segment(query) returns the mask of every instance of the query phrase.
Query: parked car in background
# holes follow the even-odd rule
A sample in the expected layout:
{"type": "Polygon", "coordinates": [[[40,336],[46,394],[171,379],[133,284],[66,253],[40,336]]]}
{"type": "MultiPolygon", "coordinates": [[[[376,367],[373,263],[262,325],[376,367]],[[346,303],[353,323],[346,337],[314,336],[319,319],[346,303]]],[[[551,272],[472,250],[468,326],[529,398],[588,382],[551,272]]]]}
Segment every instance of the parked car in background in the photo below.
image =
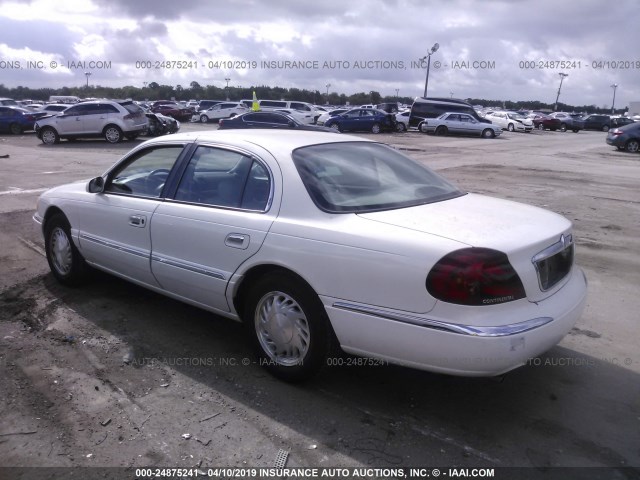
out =
{"type": "Polygon", "coordinates": [[[524,132],[528,133],[532,131],[534,127],[532,120],[527,118],[520,114],[512,112],[494,112],[484,117],[493,123],[511,132],[517,131],[518,132],[524,132]]]}
{"type": "Polygon", "coordinates": [[[555,131],[560,129],[561,123],[560,119],[555,118],[548,115],[542,114],[537,114],[532,120],[535,128],[542,130],[548,130],[555,131]]]}
{"type": "Polygon", "coordinates": [[[196,109],[196,113],[210,109],[212,107],[217,104],[225,102],[225,100],[202,100],[198,103],[198,107],[196,109]]]}
{"type": "Polygon", "coordinates": [[[63,112],[52,116],[47,116],[38,120],[35,125],[37,136],[46,144],[56,144],[62,139],[74,140],[80,138],[90,138],[103,137],[110,143],[117,143],[122,141],[125,137],[132,140],[147,130],[148,120],[142,108],[132,101],[120,101],[98,100],[84,102],[72,105],[63,112]]]}
{"type": "Polygon", "coordinates": [[[12,99],[8,98],[0,98],[0,106],[21,106],[18,102],[12,99]]]}
{"type": "Polygon", "coordinates": [[[314,115],[310,112],[291,109],[275,109],[274,112],[278,112],[286,114],[291,116],[302,123],[309,124],[315,124],[316,122],[314,115]]]}
{"type": "Polygon", "coordinates": [[[552,118],[554,118],[560,121],[559,127],[558,129],[563,132],[570,130],[576,133],[584,128],[584,123],[582,119],[574,117],[570,114],[565,112],[556,112],[549,115],[552,118]]]}
{"type": "Polygon", "coordinates": [[[607,144],[615,146],[619,150],[625,150],[630,153],[636,153],[640,152],[640,122],[634,122],[623,126],[610,129],[607,136],[606,141],[607,144]]]}
{"type": "Polygon", "coordinates": [[[400,131],[407,131],[409,126],[410,113],[410,109],[406,111],[402,112],[396,114],[395,117],[397,125],[397,130],[400,131]]]}
{"type": "Polygon", "coordinates": [[[42,112],[37,112],[21,107],[9,105],[5,106],[0,106],[0,131],[9,132],[9,133],[19,135],[26,131],[31,131],[35,130],[34,123],[39,119],[49,114],[42,112]]]}
{"type": "Polygon", "coordinates": [[[232,118],[237,115],[239,115],[248,111],[247,107],[244,104],[236,102],[222,102],[214,105],[207,110],[201,111],[196,114],[197,120],[203,123],[207,123],[211,121],[218,121],[225,118],[232,118]]]}
{"type": "MultiPolygon", "coordinates": [[[[388,146],[354,136],[290,131],[216,131],[175,135],[143,142],[99,177],[54,188],[41,195],[33,218],[43,234],[46,257],[53,276],[59,283],[83,285],[88,267],[94,267],[149,289],[245,324],[260,359],[257,363],[285,381],[300,381],[313,375],[339,347],[350,353],[450,375],[496,376],[523,365],[554,346],[572,329],[586,305],[587,283],[583,272],[574,262],[574,236],[571,222],[556,213],[511,201],[461,191],[425,165],[388,146]]],[[[149,299],[138,295],[136,303],[143,310],[149,299]]]]}
{"type": "Polygon", "coordinates": [[[484,138],[493,138],[502,134],[502,128],[498,125],[481,122],[469,114],[449,112],[442,115],[435,119],[428,119],[423,121],[420,125],[419,130],[424,133],[434,133],[438,135],[459,134],[480,136],[484,138]]]}
{"type": "Polygon", "coordinates": [[[219,120],[219,129],[240,129],[255,128],[278,129],[288,129],[330,132],[332,130],[321,126],[305,124],[289,115],[280,112],[270,111],[259,111],[255,112],[251,111],[232,118],[219,120]]]}
{"type": "Polygon", "coordinates": [[[318,118],[316,122],[317,125],[324,125],[324,124],[328,119],[332,117],[346,112],[350,110],[349,108],[339,108],[321,114],[318,118]]]}
{"type": "Polygon", "coordinates": [[[396,121],[394,115],[372,108],[356,108],[330,118],[324,124],[325,127],[329,127],[341,131],[368,131],[374,133],[379,133],[383,131],[396,131],[396,121]]]}
{"type": "Polygon", "coordinates": [[[181,106],[175,102],[170,102],[162,101],[160,102],[156,102],[152,105],[151,110],[152,113],[159,113],[163,115],[168,116],[180,121],[190,121],[194,113],[191,109],[181,106]]]}
{"type": "Polygon", "coordinates": [[[593,114],[583,118],[584,125],[584,129],[593,130],[599,130],[605,132],[609,131],[609,129],[619,127],[633,123],[632,119],[624,117],[610,117],[609,115],[593,114]]]}
{"type": "Polygon", "coordinates": [[[46,112],[50,114],[54,114],[62,112],[71,106],[68,104],[48,104],[46,105],[40,105],[39,111],[46,112]]]}
{"type": "Polygon", "coordinates": [[[387,113],[391,113],[395,114],[398,113],[399,109],[398,104],[397,102],[389,102],[387,103],[383,103],[375,105],[375,108],[379,110],[383,111],[387,113]]]}
{"type": "Polygon", "coordinates": [[[158,136],[168,134],[177,133],[180,128],[180,122],[172,117],[165,116],[159,113],[146,112],[145,115],[149,122],[146,134],[150,136],[158,136]]]}
{"type": "Polygon", "coordinates": [[[432,118],[436,118],[445,113],[465,113],[469,114],[481,122],[491,124],[490,120],[485,119],[478,114],[471,104],[463,100],[448,98],[431,98],[417,97],[412,104],[409,123],[409,127],[415,127],[419,129],[420,123],[426,119],[432,118]]]}

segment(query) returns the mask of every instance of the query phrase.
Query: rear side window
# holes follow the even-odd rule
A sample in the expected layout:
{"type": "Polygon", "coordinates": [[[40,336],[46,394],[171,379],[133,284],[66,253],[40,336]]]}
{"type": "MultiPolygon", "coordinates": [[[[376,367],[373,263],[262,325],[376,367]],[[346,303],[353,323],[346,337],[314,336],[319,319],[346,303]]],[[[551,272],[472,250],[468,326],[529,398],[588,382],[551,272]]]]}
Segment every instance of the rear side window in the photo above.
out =
{"type": "MultiPolygon", "coordinates": [[[[132,102],[128,103],[124,103],[120,105],[125,108],[129,113],[134,114],[138,114],[143,113],[143,110],[136,104],[132,102]]],[[[117,112],[117,110],[114,106],[110,105],[113,109],[117,112]]]]}

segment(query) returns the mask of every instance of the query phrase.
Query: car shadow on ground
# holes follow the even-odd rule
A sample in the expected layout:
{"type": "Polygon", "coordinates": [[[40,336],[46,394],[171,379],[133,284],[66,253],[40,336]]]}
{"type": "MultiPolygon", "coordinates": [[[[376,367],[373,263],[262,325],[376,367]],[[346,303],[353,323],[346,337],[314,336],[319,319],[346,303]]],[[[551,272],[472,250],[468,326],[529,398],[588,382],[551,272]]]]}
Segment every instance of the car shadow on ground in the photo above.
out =
{"type": "MultiPolygon", "coordinates": [[[[35,279],[54,299],[92,324],[117,338],[133,352],[133,361],[123,366],[121,349],[99,357],[107,369],[101,374],[114,384],[123,386],[132,397],[144,396],[129,376],[145,376],[149,358],[188,377],[204,389],[219,392],[258,413],[317,442],[326,451],[350,457],[365,465],[388,466],[419,465],[496,466],[521,466],[588,465],[618,467],[640,464],[640,452],[628,442],[637,437],[637,423],[640,416],[640,378],[624,366],[625,359],[597,359],[559,346],[500,379],[452,377],[388,365],[363,365],[354,357],[342,355],[316,377],[304,384],[290,385],[274,379],[256,363],[242,325],[170,299],[103,273],[96,273],[88,284],[76,290],[58,285],[49,274],[35,279]],[[509,459],[502,456],[507,446],[520,445],[509,453],[509,459]],[[185,363],[184,358],[199,360],[185,363]],[[605,416],[605,422],[594,421],[605,416]]],[[[299,456],[305,456],[306,445],[282,445],[299,456]]],[[[184,402],[184,394],[177,393],[176,402],[184,402]]]]}

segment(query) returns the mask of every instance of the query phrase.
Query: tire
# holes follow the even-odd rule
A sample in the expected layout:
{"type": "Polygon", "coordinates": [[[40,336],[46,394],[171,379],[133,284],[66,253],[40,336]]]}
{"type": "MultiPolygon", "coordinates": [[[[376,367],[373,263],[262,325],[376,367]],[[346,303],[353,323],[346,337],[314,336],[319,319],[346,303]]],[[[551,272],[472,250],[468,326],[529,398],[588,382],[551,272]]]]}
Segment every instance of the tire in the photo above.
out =
{"type": "Polygon", "coordinates": [[[482,131],[482,137],[485,138],[493,138],[495,137],[495,133],[492,129],[488,128],[482,131]]]}
{"type": "Polygon", "coordinates": [[[630,139],[632,140],[627,141],[625,145],[625,150],[630,153],[638,153],[640,150],[640,140],[634,139],[630,139]]]}
{"type": "Polygon", "coordinates": [[[19,135],[23,133],[23,129],[22,128],[19,124],[15,123],[12,123],[10,126],[10,133],[14,135],[19,135]]]}
{"type": "Polygon", "coordinates": [[[509,122],[507,129],[510,132],[514,132],[515,130],[514,124],[510,123],[509,122]]]}
{"type": "Polygon", "coordinates": [[[608,132],[610,128],[608,125],[603,125],[602,129],[600,129],[604,132],[608,132]]]}
{"type": "Polygon", "coordinates": [[[425,128],[424,127],[424,122],[421,122],[418,126],[418,130],[422,133],[427,133],[425,128]]]}
{"type": "Polygon", "coordinates": [[[103,132],[105,140],[111,144],[115,144],[121,142],[123,138],[123,134],[120,128],[114,125],[108,125],[103,132]]]}
{"type": "Polygon", "coordinates": [[[538,129],[542,131],[544,130],[544,126],[541,122],[538,126],[538,129]]]}
{"type": "Polygon", "coordinates": [[[573,131],[572,129],[573,133],[578,133],[579,131],[579,129],[573,129],[573,131]]]}
{"type": "Polygon", "coordinates": [[[304,283],[290,275],[282,273],[273,273],[260,278],[250,289],[246,298],[244,321],[258,353],[260,364],[276,377],[288,382],[299,382],[312,377],[326,362],[327,355],[332,345],[332,331],[329,320],[322,304],[316,293],[304,283]]]}
{"type": "Polygon", "coordinates": [[[404,123],[400,122],[397,122],[396,129],[399,132],[405,132],[407,129],[404,123]]]}
{"type": "Polygon", "coordinates": [[[339,132],[341,132],[342,131],[340,126],[337,122],[332,124],[331,123],[330,128],[339,132]]]}
{"type": "Polygon", "coordinates": [[[448,128],[444,126],[440,126],[436,128],[435,133],[437,135],[443,136],[448,134],[448,128]]]}
{"type": "Polygon", "coordinates": [[[203,123],[208,123],[209,119],[208,116],[204,115],[201,115],[200,118],[200,122],[203,123]]]}
{"type": "Polygon", "coordinates": [[[560,126],[560,131],[565,132],[566,132],[567,128],[567,125],[564,123],[563,122],[560,126]]]}
{"type": "Polygon", "coordinates": [[[374,123],[371,128],[371,133],[377,134],[381,132],[381,128],[379,123],[374,123]]]}
{"type": "Polygon", "coordinates": [[[43,127],[40,135],[41,139],[44,144],[49,145],[57,144],[60,142],[60,138],[57,132],[51,127],[43,127]]]}
{"type": "Polygon", "coordinates": [[[88,266],[82,256],[73,243],[71,236],[69,223],[65,215],[61,213],[57,213],[47,220],[44,228],[45,246],[46,257],[52,273],[57,281],[65,285],[73,286],[78,285],[86,279],[87,275],[88,266]]]}

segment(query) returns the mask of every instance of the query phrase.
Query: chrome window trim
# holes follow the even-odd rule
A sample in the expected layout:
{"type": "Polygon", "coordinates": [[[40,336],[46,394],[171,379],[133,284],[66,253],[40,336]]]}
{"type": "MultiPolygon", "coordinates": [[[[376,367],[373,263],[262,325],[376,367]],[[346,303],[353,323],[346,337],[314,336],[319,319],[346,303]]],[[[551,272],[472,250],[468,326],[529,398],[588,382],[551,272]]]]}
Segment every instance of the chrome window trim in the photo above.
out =
{"type": "Polygon", "coordinates": [[[155,254],[151,254],[151,261],[156,261],[156,262],[182,269],[192,272],[215,278],[222,280],[226,280],[225,275],[215,270],[200,265],[182,262],[162,256],[155,254]]]}
{"type": "Polygon", "coordinates": [[[127,253],[144,258],[150,258],[150,251],[143,250],[125,246],[117,243],[104,240],[100,238],[89,235],[85,233],[81,233],[80,238],[103,246],[127,253]]]}
{"type": "Polygon", "coordinates": [[[509,336],[519,334],[542,326],[553,321],[553,317],[539,317],[527,320],[523,322],[500,326],[478,326],[464,325],[430,319],[423,318],[407,314],[383,310],[372,307],[345,302],[335,302],[331,305],[335,308],[378,317],[386,319],[437,330],[446,331],[450,333],[481,337],[487,337],[491,338],[509,336]]]}

